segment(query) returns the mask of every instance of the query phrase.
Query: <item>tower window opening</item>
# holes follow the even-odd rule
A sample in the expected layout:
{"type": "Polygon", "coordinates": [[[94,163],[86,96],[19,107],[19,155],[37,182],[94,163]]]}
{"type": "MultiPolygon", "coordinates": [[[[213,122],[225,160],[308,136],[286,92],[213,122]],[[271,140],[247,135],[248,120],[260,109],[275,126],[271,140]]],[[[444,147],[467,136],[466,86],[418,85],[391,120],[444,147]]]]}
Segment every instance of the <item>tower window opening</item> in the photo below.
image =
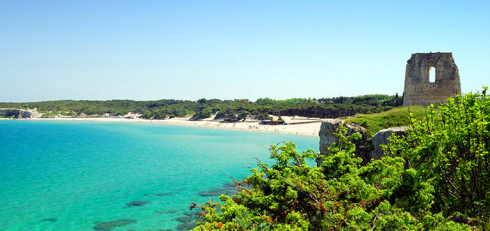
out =
{"type": "Polygon", "coordinates": [[[435,67],[431,67],[433,66],[429,67],[429,82],[434,83],[436,78],[436,71],[435,67]]]}

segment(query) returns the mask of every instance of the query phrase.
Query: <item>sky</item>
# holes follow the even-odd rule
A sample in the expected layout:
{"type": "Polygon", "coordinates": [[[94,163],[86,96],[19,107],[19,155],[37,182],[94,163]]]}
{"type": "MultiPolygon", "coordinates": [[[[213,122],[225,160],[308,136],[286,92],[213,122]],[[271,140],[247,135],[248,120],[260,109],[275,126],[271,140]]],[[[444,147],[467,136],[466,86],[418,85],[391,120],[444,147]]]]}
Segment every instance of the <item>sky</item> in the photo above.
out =
{"type": "Polygon", "coordinates": [[[43,1],[1,0],[0,8],[0,102],[32,102],[52,100],[101,100],[120,99],[143,100],[171,99],[196,100],[201,98],[244,99],[270,98],[275,99],[353,96],[368,94],[403,94],[406,63],[412,53],[451,52],[459,69],[463,93],[476,91],[490,84],[490,1],[417,1],[354,1],[224,0],[189,1],[183,0],[133,1],[97,0],[43,1]]]}

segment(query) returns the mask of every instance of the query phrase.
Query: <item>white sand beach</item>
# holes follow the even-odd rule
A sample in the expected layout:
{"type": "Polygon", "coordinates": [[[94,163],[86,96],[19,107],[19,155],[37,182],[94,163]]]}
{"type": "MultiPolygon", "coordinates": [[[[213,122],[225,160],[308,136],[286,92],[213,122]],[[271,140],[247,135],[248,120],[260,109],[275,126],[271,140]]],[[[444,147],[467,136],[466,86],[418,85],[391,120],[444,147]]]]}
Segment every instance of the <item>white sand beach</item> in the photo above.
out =
{"type": "Polygon", "coordinates": [[[79,118],[35,118],[30,120],[42,120],[65,121],[89,121],[112,122],[155,123],[176,125],[205,127],[212,129],[224,129],[248,132],[259,132],[282,133],[311,136],[318,136],[321,123],[321,120],[317,118],[291,117],[282,116],[283,119],[288,125],[260,125],[258,121],[250,121],[231,123],[223,123],[209,119],[194,121],[189,120],[189,118],[175,118],[163,120],[131,119],[109,118],[104,118],[100,117],[94,118],[89,117],[79,118]]]}

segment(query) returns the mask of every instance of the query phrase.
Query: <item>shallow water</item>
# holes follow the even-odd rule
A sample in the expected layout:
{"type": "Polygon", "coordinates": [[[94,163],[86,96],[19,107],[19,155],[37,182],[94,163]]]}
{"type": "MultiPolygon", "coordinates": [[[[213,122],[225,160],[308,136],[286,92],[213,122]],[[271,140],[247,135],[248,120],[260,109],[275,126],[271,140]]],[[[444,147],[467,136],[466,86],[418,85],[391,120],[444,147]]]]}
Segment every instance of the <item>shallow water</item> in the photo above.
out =
{"type": "Polygon", "coordinates": [[[187,220],[186,215],[191,202],[201,203],[206,202],[208,197],[216,198],[217,190],[221,188],[226,192],[230,192],[229,187],[222,187],[231,182],[230,175],[239,180],[250,174],[248,167],[256,167],[255,156],[263,162],[270,163],[268,145],[291,140],[298,144],[298,149],[318,149],[318,137],[313,137],[284,134],[221,130],[206,128],[167,125],[147,123],[121,123],[46,121],[0,121],[0,226],[0,230],[110,230],[159,230],[164,229],[175,230],[187,220]]]}

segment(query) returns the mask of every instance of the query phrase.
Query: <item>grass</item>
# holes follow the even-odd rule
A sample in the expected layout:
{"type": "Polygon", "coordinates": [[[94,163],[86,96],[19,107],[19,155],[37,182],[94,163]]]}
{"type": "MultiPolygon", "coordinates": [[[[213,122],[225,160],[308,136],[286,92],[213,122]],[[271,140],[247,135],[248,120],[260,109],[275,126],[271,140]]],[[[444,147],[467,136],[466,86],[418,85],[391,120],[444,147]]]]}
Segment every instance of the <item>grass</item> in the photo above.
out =
{"type": "Polygon", "coordinates": [[[352,122],[360,125],[366,128],[369,137],[373,135],[380,130],[385,129],[391,127],[404,126],[409,125],[409,113],[413,113],[414,117],[418,119],[424,118],[426,113],[426,107],[420,106],[412,106],[408,107],[401,107],[392,109],[384,112],[372,114],[359,114],[347,119],[346,123],[352,122]]]}

